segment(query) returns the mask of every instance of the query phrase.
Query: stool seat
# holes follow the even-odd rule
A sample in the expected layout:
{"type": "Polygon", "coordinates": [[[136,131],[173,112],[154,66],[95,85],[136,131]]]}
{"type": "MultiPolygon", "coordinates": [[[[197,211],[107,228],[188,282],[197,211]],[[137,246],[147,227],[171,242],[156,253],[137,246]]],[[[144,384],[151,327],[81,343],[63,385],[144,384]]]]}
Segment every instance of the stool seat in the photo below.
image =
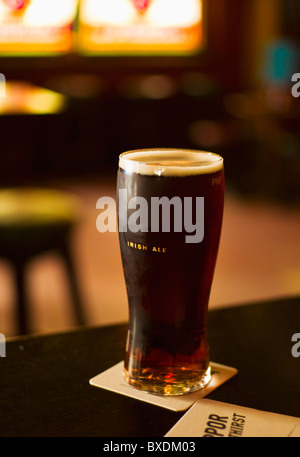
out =
{"type": "Polygon", "coordinates": [[[75,196],[65,192],[50,189],[36,188],[15,188],[11,189],[4,189],[0,190],[0,225],[12,223],[26,224],[27,223],[31,225],[38,224],[55,222],[58,220],[73,220],[78,218],[78,212],[81,207],[80,200],[75,196]]]}
{"type": "Polygon", "coordinates": [[[16,188],[12,189],[5,189],[0,191],[0,256],[11,262],[15,271],[16,287],[18,303],[18,329],[20,334],[29,333],[29,321],[27,311],[27,303],[25,279],[25,271],[28,263],[32,258],[54,250],[60,253],[65,264],[73,298],[74,308],[78,324],[82,325],[84,321],[83,311],[78,288],[70,246],[70,240],[73,229],[80,219],[81,213],[81,201],[75,196],[68,193],[50,189],[34,188],[16,188]]]}

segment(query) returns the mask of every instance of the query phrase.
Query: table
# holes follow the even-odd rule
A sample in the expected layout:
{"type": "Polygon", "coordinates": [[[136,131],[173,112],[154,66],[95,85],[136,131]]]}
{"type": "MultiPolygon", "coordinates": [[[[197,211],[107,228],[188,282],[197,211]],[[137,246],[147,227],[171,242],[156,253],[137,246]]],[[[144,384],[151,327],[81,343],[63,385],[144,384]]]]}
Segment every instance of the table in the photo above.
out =
{"type": "MultiPolygon", "coordinates": [[[[122,360],[123,356],[127,324],[102,327],[79,328],[71,331],[47,335],[25,336],[12,339],[6,342],[6,357],[0,357],[0,409],[1,413],[0,436],[13,437],[163,437],[184,413],[171,411],[89,385],[89,379],[122,360]]],[[[292,356],[292,336],[300,331],[300,297],[293,297],[209,311],[209,339],[212,361],[234,367],[239,370],[237,375],[207,397],[212,399],[273,412],[300,417],[300,359],[292,356]]]]}

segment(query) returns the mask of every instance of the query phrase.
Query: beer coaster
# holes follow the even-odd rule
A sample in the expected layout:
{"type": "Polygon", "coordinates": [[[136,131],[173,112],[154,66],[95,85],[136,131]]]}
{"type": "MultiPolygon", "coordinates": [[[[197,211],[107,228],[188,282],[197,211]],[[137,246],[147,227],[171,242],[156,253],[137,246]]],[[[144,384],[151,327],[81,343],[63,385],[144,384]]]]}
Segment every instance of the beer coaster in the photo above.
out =
{"type": "Polygon", "coordinates": [[[172,428],[165,436],[168,437],[300,437],[300,418],[273,413],[207,399],[199,399],[172,428]]]}
{"type": "Polygon", "coordinates": [[[161,396],[139,390],[127,384],[123,376],[123,360],[109,369],[90,379],[89,382],[91,385],[111,391],[155,405],[174,411],[185,411],[198,400],[204,397],[234,376],[238,371],[234,368],[212,362],[211,361],[212,378],[209,384],[204,388],[196,392],[179,396],[161,396]]]}

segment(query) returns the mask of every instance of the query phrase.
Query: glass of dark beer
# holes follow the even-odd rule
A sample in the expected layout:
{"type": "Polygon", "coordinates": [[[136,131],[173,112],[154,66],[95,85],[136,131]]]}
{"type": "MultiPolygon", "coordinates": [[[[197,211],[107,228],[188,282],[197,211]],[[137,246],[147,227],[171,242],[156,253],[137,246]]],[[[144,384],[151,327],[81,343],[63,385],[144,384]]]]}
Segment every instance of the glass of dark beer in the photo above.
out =
{"type": "Polygon", "coordinates": [[[174,149],[143,149],[122,153],[119,158],[118,183],[118,223],[120,247],[129,304],[129,324],[124,365],[125,381],[136,388],[160,395],[180,395],[201,389],[209,383],[211,375],[207,337],[207,309],[218,249],[223,215],[224,191],[224,180],[223,159],[217,154],[201,151],[174,149]]]}

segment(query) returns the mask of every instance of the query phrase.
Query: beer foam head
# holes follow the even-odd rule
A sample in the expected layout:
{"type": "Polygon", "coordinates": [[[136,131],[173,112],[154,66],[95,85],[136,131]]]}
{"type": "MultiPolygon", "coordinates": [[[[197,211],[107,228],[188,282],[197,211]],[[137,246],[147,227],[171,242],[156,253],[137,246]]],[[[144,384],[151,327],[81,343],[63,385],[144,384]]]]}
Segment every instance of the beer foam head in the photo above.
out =
{"type": "Polygon", "coordinates": [[[184,176],[213,173],[223,169],[223,158],[217,154],[204,151],[181,149],[143,149],[124,152],[119,158],[119,167],[127,172],[136,173],[144,175],[165,176],[184,176]]]}

